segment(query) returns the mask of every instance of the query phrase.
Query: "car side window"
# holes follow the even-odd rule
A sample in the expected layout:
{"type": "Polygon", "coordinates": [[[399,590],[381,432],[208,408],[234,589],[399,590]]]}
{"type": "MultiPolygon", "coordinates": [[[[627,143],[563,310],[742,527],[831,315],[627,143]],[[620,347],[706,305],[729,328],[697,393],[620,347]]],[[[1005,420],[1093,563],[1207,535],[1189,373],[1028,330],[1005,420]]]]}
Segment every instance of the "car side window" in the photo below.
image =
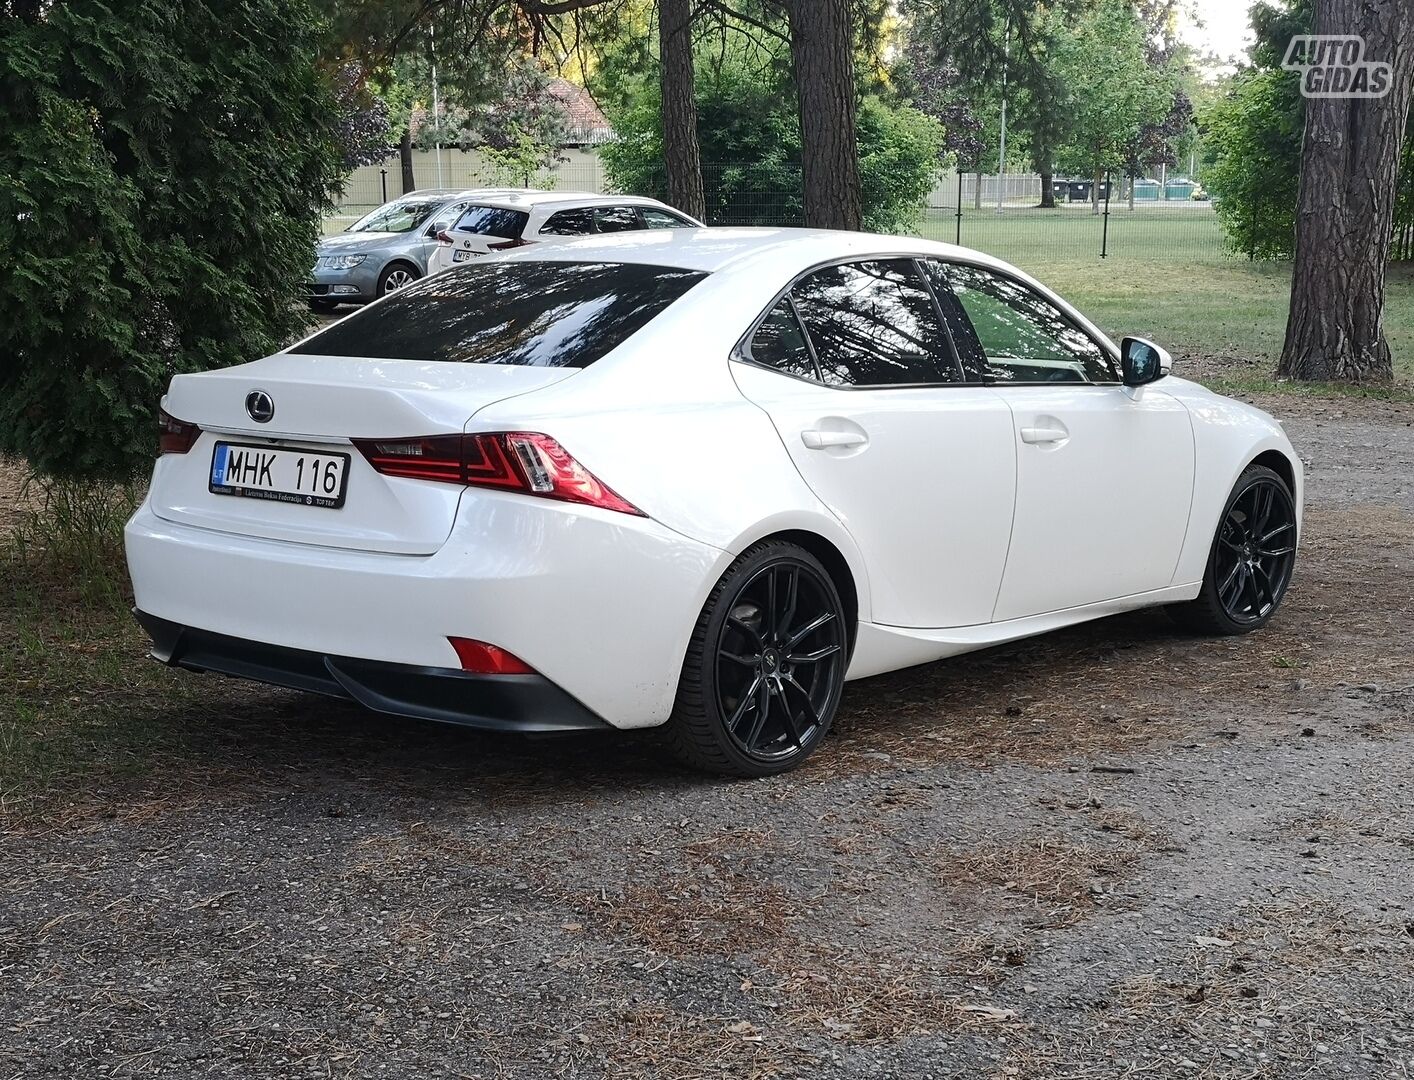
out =
{"type": "Polygon", "coordinates": [[[669,212],[651,207],[640,207],[639,212],[646,228],[650,230],[688,228],[694,227],[691,223],[669,212]]]}
{"type": "Polygon", "coordinates": [[[594,222],[598,232],[603,233],[637,230],[643,227],[633,206],[610,206],[608,207],[595,207],[593,211],[594,222]]]}
{"type": "Polygon", "coordinates": [[[930,291],[911,259],[883,259],[828,266],[806,276],[790,292],[815,354],[824,384],[836,386],[875,386],[925,384],[960,381],[961,374],[954,361],[930,291]]]}
{"type": "Polygon", "coordinates": [[[592,216],[589,208],[573,208],[556,212],[549,217],[539,230],[541,235],[552,235],[575,236],[592,234],[595,230],[592,216]]]}
{"type": "Polygon", "coordinates": [[[818,381],[819,375],[810,349],[789,298],[785,296],[770,312],[757,328],[749,347],[750,358],[758,364],[776,369],[790,375],[818,381]]]}
{"type": "Polygon", "coordinates": [[[434,221],[428,227],[425,232],[427,236],[434,237],[440,232],[449,229],[470,204],[466,202],[462,202],[448,205],[439,210],[434,221]]]}
{"type": "Polygon", "coordinates": [[[1112,362],[1097,342],[1069,320],[1055,305],[1022,283],[979,267],[947,263],[945,271],[951,291],[968,319],[985,359],[988,376],[1000,383],[1109,383],[1118,381],[1112,362]]]}

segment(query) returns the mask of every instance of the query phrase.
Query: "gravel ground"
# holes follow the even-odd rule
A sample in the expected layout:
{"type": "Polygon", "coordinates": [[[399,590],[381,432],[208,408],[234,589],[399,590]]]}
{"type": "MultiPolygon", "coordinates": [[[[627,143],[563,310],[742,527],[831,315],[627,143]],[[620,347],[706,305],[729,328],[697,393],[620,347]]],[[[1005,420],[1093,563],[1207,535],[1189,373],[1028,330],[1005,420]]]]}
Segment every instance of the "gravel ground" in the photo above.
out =
{"type": "Polygon", "coordinates": [[[1414,493],[1414,406],[1281,398],[1260,402],[1283,418],[1308,464],[1308,527],[1287,607],[1267,631],[1235,641],[1182,638],[1159,612],[1124,616],[982,654],[850,684],[835,735],[805,769],[775,780],[731,783],[682,774],[627,737],[526,741],[386,721],[334,703],[210,678],[210,707],[172,719],[212,734],[185,765],[69,793],[41,817],[0,817],[0,1077],[910,1077],[1407,1077],[1414,1073],[1414,493]]]}

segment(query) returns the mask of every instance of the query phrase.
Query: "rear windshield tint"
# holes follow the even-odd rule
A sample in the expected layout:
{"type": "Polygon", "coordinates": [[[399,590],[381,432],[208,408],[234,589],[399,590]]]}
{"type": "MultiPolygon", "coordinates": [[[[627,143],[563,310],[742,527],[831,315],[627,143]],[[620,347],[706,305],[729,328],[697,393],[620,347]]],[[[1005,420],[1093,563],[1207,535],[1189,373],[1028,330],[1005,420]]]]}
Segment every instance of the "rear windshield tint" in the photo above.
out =
{"type": "Polygon", "coordinates": [[[707,275],[698,271],[630,263],[501,261],[491,257],[426,278],[337,323],[290,350],[302,354],[551,367],[587,367],[625,341],[707,275]]]}
{"type": "Polygon", "coordinates": [[[511,209],[474,205],[467,209],[455,225],[455,229],[479,235],[510,239],[520,238],[523,229],[528,220],[528,212],[511,209]]]}

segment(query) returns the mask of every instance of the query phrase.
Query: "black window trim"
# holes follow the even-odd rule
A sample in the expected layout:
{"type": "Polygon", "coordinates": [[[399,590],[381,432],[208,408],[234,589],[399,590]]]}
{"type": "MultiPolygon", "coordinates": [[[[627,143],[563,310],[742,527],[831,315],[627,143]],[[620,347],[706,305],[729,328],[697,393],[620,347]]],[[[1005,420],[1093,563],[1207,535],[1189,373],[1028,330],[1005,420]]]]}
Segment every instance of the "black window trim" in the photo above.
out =
{"type": "Polygon", "coordinates": [[[856,385],[852,384],[838,385],[825,383],[813,341],[790,293],[797,284],[818,271],[834,266],[865,262],[892,261],[910,261],[924,284],[931,298],[944,335],[943,343],[957,373],[965,378],[966,374],[956,350],[931,283],[918,263],[924,256],[906,253],[858,253],[819,262],[794,277],[789,284],[775,294],[768,306],[758,315],[730,352],[729,358],[789,378],[826,389],[850,392],[869,392],[983,385],[979,382],[950,381],[856,385]],[[760,327],[782,299],[788,300],[810,354],[816,373],[815,379],[795,374],[756,360],[751,353],[751,343],[760,327]]]}
{"type": "MultiPolygon", "coordinates": [[[[1119,377],[1107,382],[1058,383],[1044,382],[1014,382],[985,377],[969,378],[956,347],[931,279],[921,266],[916,267],[931,295],[955,366],[962,377],[961,381],[899,384],[849,385],[824,384],[809,332],[791,300],[791,306],[815,364],[817,377],[813,379],[787,372],[756,360],[751,354],[751,341],[762,324],[783,298],[787,298],[797,283],[821,269],[854,262],[897,260],[910,260],[917,264],[930,260],[942,264],[967,266],[996,275],[1033,292],[1034,286],[1007,270],[978,260],[912,252],[853,254],[821,261],[798,274],[775,294],[730,351],[728,358],[781,376],[832,390],[873,392],[892,390],[993,387],[1009,388],[1026,386],[1055,387],[1059,385],[1107,388],[1123,384],[1119,377]]],[[[1119,352],[1114,345],[1092,333],[1074,319],[1064,306],[1060,306],[1043,293],[1038,293],[1043,300],[1054,305],[1066,323],[1094,344],[1108,360],[1112,373],[1118,372],[1119,352]]],[[[964,309],[961,314],[972,324],[964,309]]]]}

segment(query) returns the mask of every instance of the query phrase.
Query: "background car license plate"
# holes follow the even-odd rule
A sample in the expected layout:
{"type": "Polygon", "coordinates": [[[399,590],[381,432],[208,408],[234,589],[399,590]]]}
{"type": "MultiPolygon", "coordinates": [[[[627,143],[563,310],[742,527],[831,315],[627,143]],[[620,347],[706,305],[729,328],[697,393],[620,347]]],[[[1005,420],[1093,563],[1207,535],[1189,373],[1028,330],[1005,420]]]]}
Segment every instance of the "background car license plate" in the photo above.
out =
{"type": "Polygon", "coordinates": [[[350,454],[218,442],[213,453],[209,489],[212,493],[247,497],[326,508],[340,508],[344,505],[350,454]]]}
{"type": "Polygon", "coordinates": [[[453,252],[453,262],[461,262],[468,261],[480,253],[467,249],[457,250],[453,252]]]}

